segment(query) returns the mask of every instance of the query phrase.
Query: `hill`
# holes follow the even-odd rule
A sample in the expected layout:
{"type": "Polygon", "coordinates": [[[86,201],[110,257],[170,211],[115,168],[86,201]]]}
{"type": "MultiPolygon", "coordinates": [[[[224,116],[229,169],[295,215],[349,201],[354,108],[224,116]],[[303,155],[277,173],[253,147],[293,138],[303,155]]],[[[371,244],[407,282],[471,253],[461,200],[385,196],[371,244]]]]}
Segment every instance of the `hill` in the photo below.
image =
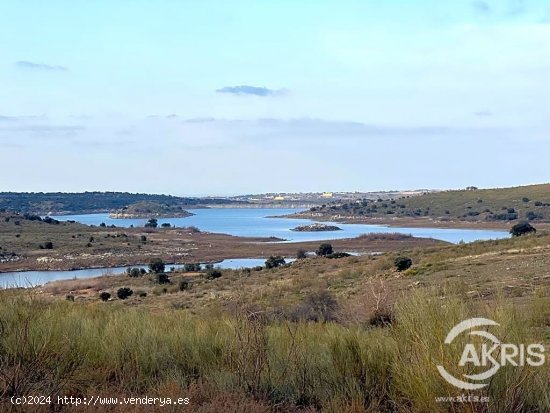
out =
{"type": "Polygon", "coordinates": [[[296,216],[310,217],[341,221],[368,221],[370,217],[379,219],[410,218],[428,218],[443,222],[448,221],[477,223],[482,222],[503,223],[511,221],[527,220],[537,222],[550,222],[550,184],[542,184],[507,188],[485,189],[470,188],[465,190],[457,190],[427,193],[417,196],[408,196],[395,199],[359,200],[353,202],[328,204],[313,208],[296,216]]]}
{"type": "Polygon", "coordinates": [[[16,212],[46,215],[51,214],[76,214],[106,212],[112,212],[139,202],[153,202],[171,207],[178,206],[189,208],[209,205],[232,204],[245,204],[245,202],[232,200],[224,198],[202,198],[180,197],[167,195],[147,194],[136,194],[124,192],[113,192],[53,193],[25,193],[4,192],[0,194],[0,210],[16,212]]]}

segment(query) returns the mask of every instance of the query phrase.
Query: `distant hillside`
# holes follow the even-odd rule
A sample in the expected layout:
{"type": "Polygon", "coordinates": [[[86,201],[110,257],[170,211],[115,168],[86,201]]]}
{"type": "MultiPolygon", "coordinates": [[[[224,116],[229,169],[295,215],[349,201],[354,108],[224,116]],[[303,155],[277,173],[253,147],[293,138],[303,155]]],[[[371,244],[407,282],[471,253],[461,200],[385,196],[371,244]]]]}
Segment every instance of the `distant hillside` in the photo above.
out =
{"type": "Polygon", "coordinates": [[[112,212],[139,202],[153,202],[171,207],[193,208],[208,205],[234,204],[238,205],[246,203],[222,198],[190,198],[165,195],[137,194],[117,192],[95,192],[73,193],[24,193],[2,192],[0,196],[0,210],[39,214],[68,214],[112,212]]]}
{"type": "Polygon", "coordinates": [[[457,190],[429,193],[420,196],[404,197],[396,199],[360,200],[353,202],[337,204],[328,204],[323,206],[311,208],[308,214],[323,217],[351,217],[355,218],[406,217],[429,217],[443,220],[476,221],[514,221],[519,220],[542,221],[550,221],[550,184],[541,184],[509,188],[457,190]]]}

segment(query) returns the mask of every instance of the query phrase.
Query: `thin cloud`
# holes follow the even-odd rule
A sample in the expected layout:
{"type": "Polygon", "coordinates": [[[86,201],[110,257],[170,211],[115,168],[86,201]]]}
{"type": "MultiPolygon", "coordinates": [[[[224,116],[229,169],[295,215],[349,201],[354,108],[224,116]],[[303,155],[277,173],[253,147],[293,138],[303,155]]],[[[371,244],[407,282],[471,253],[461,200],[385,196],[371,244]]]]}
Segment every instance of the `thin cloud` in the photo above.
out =
{"type": "Polygon", "coordinates": [[[485,110],[480,111],[474,112],[475,115],[479,117],[489,117],[493,116],[493,113],[491,111],[485,110]]]}
{"type": "Polygon", "coordinates": [[[7,122],[16,121],[19,119],[16,117],[10,116],[6,116],[0,115],[0,122],[7,122]]]}
{"type": "Polygon", "coordinates": [[[242,85],[238,86],[227,86],[216,90],[217,93],[223,93],[237,95],[253,95],[262,97],[275,96],[283,94],[285,90],[277,90],[271,89],[264,87],[259,87],[247,85],[242,85]]]}
{"type": "Polygon", "coordinates": [[[28,61],[19,61],[15,63],[18,68],[29,70],[50,71],[69,71],[66,67],[58,65],[50,65],[41,63],[37,63],[28,61]]]}
{"type": "Polygon", "coordinates": [[[477,0],[473,2],[472,3],[472,7],[477,11],[481,13],[489,13],[492,11],[491,8],[487,2],[481,0],[477,0]]]}

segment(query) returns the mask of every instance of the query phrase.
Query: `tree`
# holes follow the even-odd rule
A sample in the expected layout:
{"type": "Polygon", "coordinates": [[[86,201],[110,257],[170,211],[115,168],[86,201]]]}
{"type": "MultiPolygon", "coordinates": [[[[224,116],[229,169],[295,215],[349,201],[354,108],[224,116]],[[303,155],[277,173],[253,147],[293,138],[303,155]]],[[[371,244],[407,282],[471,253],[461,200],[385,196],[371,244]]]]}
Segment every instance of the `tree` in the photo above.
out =
{"type": "Polygon", "coordinates": [[[124,300],[129,297],[133,294],[133,290],[127,287],[122,287],[124,288],[119,288],[117,291],[117,297],[122,300],[124,300]]]}
{"type": "Polygon", "coordinates": [[[171,224],[169,223],[165,223],[161,224],[161,227],[164,228],[170,228],[171,226],[171,224]]]}
{"type": "Polygon", "coordinates": [[[160,273],[164,272],[165,268],[165,265],[161,258],[155,258],[150,261],[149,266],[149,270],[152,272],[156,273],[160,273]]]}
{"type": "Polygon", "coordinates": [[[148,221],[145,225],[145,227],[150,228],[157,228],[158,224],[158,223],[157,219],[153,218],[152,218],[148,220],[148,221]]]}
{"type": "Polygon", "coordinates": [[[397,257],[394,262],[395,266],[398,271],[403,271],[411,267],[412,265],[412,259],[407,257],[397,257]]]}
{"type": "Polygon", "coordinates": [[[329,243],[325,243],[321,244],[316,252],[317,255],[320,256],[325,256],[333,253],[333,248],[331,244],[329,243]]]}
{"type": "Polygon", "coordinates": [[[107,301],[111,298],[111,294],[107,292],[102,292],[99,294],[99,298],[103,301],[107,301]]]}
{"type": "Polygon", "coordinates": [[[525,235],[531,233],[536,233],[536,229],[530,224],[527,222],[520,222],[512,227],[510,231],[511,235],[515,237],[525,235]]]}
{"type": "Polygon", "coordinates": [[[207,267],[205,275],[207,279],[211,279],[210,280],[219,278],[223,275],[222,274],[221,270],[217,269],[214,268],[213,265],[212,265],[207,266],[207,267]]]}
{"type": "Polygon", "coordinates": [[[170,278],[169,280],[168,274],[164,273],[165,272],[155,273],[155,282],[159,284],[169,284],[170,282],[170,278]]]}
{"type": "Polygon", "coordinates": [[[135,267],[133,268],[128,268],[127,271],[128,276],[134,278],[140,277],[142,274],[140,270],[140,268],[135,267]]]}
{"type": "Polygon", "coordinates": [[[285,259],[281,256],[271,256],[266,260],[265,264],[266,268],[270,269],[271,268],[276,268],[280,266],[285,265],[286,263],[285,259]]]}

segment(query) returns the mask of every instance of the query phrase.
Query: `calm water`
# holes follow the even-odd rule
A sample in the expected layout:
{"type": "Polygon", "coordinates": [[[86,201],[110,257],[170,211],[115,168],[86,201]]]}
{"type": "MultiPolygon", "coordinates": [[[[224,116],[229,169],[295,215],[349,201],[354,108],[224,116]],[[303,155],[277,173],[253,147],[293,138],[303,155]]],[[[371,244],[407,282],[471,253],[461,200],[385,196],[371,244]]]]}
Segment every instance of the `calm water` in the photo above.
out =
{"type": "MultiPolygon", "coordinates": [[[[396,232],[437,239],[454,243],[510,237],[506,231],[457,229],[390,227],[375,225],[331,223],[343,229],[342,231],[326,232],[293,232],[292,228],[313,223],[311,220],[282,218],[266,218],[270,216],[289,214],[299,211],[295,209],[271,209],[216,208],[212,209],[190,209],[195,215],[190,217],[159,219],[159,224],[168,223],[178,227],[196,226],[202,231],[231,234],[237,236],[262,237],[276,237],[287,240],[285,242],[329,240],[354,237],[367,233],[380,233],[396,232]]],[[[0,287],[40,285],[50,281],[65,279],[94,277],[106,274],[116,274],[125,272],[126,266],[106,269],[91,269],[68,271],[32,271],[9,273],[0,273],[0,287]]],[[[112,219],[106,214],[89,214],[87,215],[75,215],[55,216],[59,220],[74,220],[85,224],[97,226],[102,223],[119,227],[143,227],[147,219],[112,219]]],[[[223,268],[233,268],[252,267],[264,264],[266,258],[254,258],[250,259],[227,259],[217,265],[223,268]]]]}
{"type": "MultiPolygon", "coordinates": [[[[243,208],[213,208],[211,209],[190,209],[194,216],[183,218],[173,218],[159,219],[159,226],[163,223],[169,223],[177,227],[196,226],[202,231],[231,234],[237,236],[268,237],[272,236],[284,239],[289,242],[302,241],[315,241],[346,238],[351,238],[366,233],[381,232],[385,233],[398,232],[420,237],[427,237],[455,243],[462,241],[467,242],[510,237],[506,231],[463,229],[389,227],[378,225],[327,223],[337,225],[343,231],[325,232],[293,232],[292,228],[313,223],[313,220],[282,218],[265,218],[270,216],[290,214],[299,211],[295,209],[243,208]]],[[[86,215],[55,216],[59,220],[74,220],[85,224],[96,225],[103,223],[120,227],[128,227],[132,224],[136,227],[141,227],[148,221],[144,219],[112,219],[106,214],[90,214],[86,215]]]]}
{"type": "MultiPolygon", "coordinates": [[[[106,275],[113,275],[125,273],[127,268],[134,268],[134,267],[147,269],[147,266],[132,266],[130,267],[120,267],[76,270],[66,271],[29,271],[0,273],[0,288],[28,287],[32,286],[41,285],[52,281],[70,279],[76,278],[80,279],[91,278],[106,275]]],[[[223,269],[230,269],[249,268],[257,266],[263,266],[265,263],[265,258],[248,258],[244,259],[227,259],[213,265],[223,269]]],[[[166,265],[166,271],[169,271],[172,266],[178,269],[183,267],[183,265],[166,265]]],[[[287,262],[292,262],[294,259],[287,259],[287,262]]]]}

